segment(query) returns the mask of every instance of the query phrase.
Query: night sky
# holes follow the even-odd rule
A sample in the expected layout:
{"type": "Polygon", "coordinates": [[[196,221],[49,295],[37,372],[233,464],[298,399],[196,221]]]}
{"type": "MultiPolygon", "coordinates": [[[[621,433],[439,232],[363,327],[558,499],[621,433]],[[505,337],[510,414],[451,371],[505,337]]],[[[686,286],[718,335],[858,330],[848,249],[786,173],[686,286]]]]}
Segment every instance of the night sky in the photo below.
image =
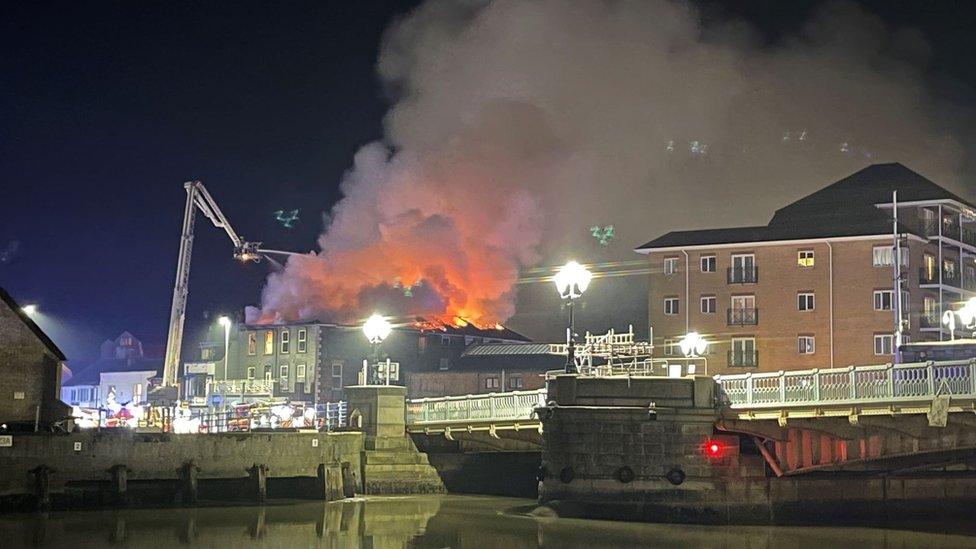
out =
{"type": "MultiPolygon", "coordinates": [[[[382,135],[382,119],[390,100],[374,74],[381,35],[392,19],[412,9],[414,2],[271,2],[5,3],[0,10],[0,182],[0,284],[22,303],[37,303],[43,314],[38,319],[72,359],[92,356],[99,342],[128,329],[159,355],[164,346],[184,199],[183,180],[203,180],[241,235],[278,249],[311,251],[322,228],[322,215],[338,198],[338,184],[358,147],[382,135]],[[300,209],[300,221],[290,230],[274,220],[274,210],[300,209]]],[[[891,25],[918,27],[933,47],[930,81],[954,100],[967,102],[976,77],[970,26],[976,12],[973,3],[861,2],[891,25]]],[[[200,325],[208,315],[230,313],[257,302],[268,267],[262,263],[242,266],[232,259],[228,238],[200,216],[193,258],[188,323],[200,325]]],[[[802,23],[817,2],[768,1],[705,4],[705,20],[741,16],[760,26],[769,42],[802,23]]]]}

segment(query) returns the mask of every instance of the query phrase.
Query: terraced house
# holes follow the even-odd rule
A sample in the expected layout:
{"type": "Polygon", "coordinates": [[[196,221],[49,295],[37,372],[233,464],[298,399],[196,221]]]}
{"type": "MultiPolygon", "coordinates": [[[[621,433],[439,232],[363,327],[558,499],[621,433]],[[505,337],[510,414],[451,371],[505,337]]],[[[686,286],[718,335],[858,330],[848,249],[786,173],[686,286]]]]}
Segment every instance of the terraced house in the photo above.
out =
{"type": "Polygon", "coordinates": [[[941,326],[941,314],[976,294],[976,209],[971,203],[898,163],[872,165],[776,211],[768,225],[671,232],[650,241],[635,251],[648,255],[651,269],[649,309],[658,356],[678,355],[677,341],[688,331],[699,331],[711,342],[708,358],[709,374],[833,367],[894,361],[896,325],[901,322],[903,342],[949,339],[948,331],[941,326]],[[892,194],[897,189],[900,268],[895,266],[895,235],[892,194]],[[901,308],[896,295],[895,272],[902,281],[901,308]]]}

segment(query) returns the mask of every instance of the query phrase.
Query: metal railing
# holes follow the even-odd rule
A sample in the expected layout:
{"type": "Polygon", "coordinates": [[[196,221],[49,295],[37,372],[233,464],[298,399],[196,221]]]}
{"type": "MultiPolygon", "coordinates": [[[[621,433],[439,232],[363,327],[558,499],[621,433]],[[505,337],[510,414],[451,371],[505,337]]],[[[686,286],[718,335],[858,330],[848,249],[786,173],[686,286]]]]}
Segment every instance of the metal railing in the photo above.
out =
{"type": "Polygon", "coordinates": [[[919,324],[921,328],[941,328],[941,318],[938,312],[922,312],[919,316],[919,324]]]}
{"type": "Polygon", "coordinates": [[[545,405],[546,389],[530,391],[519,391],[471,395],[413,399],[407,401],[406,423],[412,425],[443,423],[483,422],[521,420],[533,420],[533,412],[536,407],[545,405]]]}
{"type": "Polygon", "coordinates": [[[728,353],[728,365],[731,367],[754,367],[758,366],[758,351],[729,350],[728,353]]]}
{"type": "Polygon", "coordinates": [[[210,390],[212,394],[216,394],[224,396],[245,395],[272,395],[275,382],[274,380],[256,379],[239,379],[235,380],[218,380],[213,382],[210,390]]]}
{"type": "Polygon", "coordinates": [[[727,270],[727,282],[730,284],[735,284],[756,283],[758,280],[758,267],[752,266],[754,267],[729,267],[727,270]]]}
{"type": "MultiPolygon", "coordinates": [[[[923,285],[940,284],[939,273],[940,272],[936,271],[929,273],[925,267],[920,267],[919,272],[919,284],[923,285]]],[[[960,276],[958,271],[951,271],[943,270],[942,273],[941,284],[956,287],[961,287],[961,283],[960,276]]]]}
{"type": "Polygon", "coordinates": [[[727,325],[732,326],[757,325],[758,321],[758,308],[729,308],[727,311],[727,325]]]}
{"type": "Polygon", "coordinates": [[[724,401],[733,408],[766,408],[869,403],[889,403],[930,400],[937,395],[948,394],[954,397],[976,398],[976,360],[910,363],[895,365],[890,364],[832,369],[740,374],[714,376],[720,386],[724,401]]]}

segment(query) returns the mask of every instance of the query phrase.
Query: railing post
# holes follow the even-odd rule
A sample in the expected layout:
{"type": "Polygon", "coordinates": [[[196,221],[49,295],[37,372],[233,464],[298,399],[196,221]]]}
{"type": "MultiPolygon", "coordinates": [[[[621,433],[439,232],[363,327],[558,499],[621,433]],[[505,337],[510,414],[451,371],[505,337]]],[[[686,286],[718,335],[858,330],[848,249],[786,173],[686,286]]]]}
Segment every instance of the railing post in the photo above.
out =
{"type": "Polygon", "coordinates": [[[495,417],[496,408],[495,399],[493,398],[489,398],[489,419],[494,419],[495,417]]]}
{"type": "Polygon", "coordinates": [[[820,380],[819,369],[813,369],[813,383],[814,401],[819,403],[820,399],[820,380]]]}
{"type": "Polygon", "coordinates": [[[934,372],[934,361],[928,361],[926,365],[927,374],[928,378],[928,395],[935,395],[936,387],[935,389],[934,372]]]}
{"type": "Polygon", "coordinates": [[[856,378],[854,368],[854,366],[848,366],[849,371],[848,376],[850,388],[849,392],[851,400],[856,400],[857,396],[856,383],[856,378]]]}
{"type": "Polygon", "coordinates": [[[747,404],[753,404],[753,388],[754,384],[751,372],[746,372],[746,400],[747,404]]]}
{"type": "Polygon", "coordinates": [[[968,363],[968,373],[969,379],[970,395],[976,395],[976,359],[971,359],[968,363]]]}
{"type": "Polygon", "coordinates": [[[888,392],[887,396],[890,398],[895,398],[894,372],[894,367],[892,364],[888,364],[885,371],[887,376],[887,388],[888,392]]]}
{"type": "Polygon", "coordinates": [[[779,387],[780,403],[786,404],[786,397],[785,376],[785,372],[780,370],[779,375],[779,387]]]}

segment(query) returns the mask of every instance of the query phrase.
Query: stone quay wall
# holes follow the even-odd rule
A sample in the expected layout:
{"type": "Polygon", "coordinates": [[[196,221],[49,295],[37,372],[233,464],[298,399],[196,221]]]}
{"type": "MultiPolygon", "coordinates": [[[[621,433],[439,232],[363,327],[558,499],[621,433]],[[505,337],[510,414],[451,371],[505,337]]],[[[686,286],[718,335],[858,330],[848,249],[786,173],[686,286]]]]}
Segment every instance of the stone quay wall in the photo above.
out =
{"type": "Polygon", "coordinates": [[[564,516],[638,521],[725,524],[877,523],[884,524],[933,517],[964,516],[976,501],[976,478],[972,473],[944,471],[885,476],[852,474],[810,475],[776,477],[771,474],[750,437],[716,431],[714,425],[719,413],[714,401],[714,382],[708,378],[589,378],[564,374],[549,382],[550,405],[540,410],[545,440],[539,476],[539,503],[564,516]]]}

